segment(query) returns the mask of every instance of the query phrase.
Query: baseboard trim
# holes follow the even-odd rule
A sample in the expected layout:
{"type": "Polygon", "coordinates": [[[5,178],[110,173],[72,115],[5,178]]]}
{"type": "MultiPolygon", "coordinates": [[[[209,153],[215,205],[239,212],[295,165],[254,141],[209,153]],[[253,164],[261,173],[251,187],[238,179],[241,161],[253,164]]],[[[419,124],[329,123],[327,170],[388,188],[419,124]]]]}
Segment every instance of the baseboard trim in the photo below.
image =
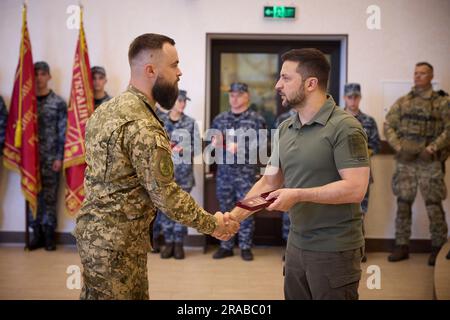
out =
{"type": "MultiPolygon", "coordinates": [[[[395,246],[395,239],[366,239],[366,252],[391,252],[395,246]]],[[[0,231],[0,243],[25,243],[25,232],[5,231],[0,231]]],[[[410,253],[426,253],[431,251],[431,241],[423,239],[412,239],[410,242],[410,253]]],[[[206,240],[204,235],[188,235],[185,239],[185,246],[201,247],[206,245],[206,240]]],[[[75,245],[76,243],[74,236],[72,234],[65,232],[56,232],[56,242],[60,245],[75,245]]]]}
{"type": "MultiPolygon", "coordinates": [[[[395,245],[395,239],[366,239],[366,252],[390,252],[394,249],[395,245]]],[[[411,253],[429,253],[431,250],[431,240],[421,239],[411,239],[409,245],[411,253]]]]}
{"type": "MultiPolygon", "coordinates": [[[[25,243],[25,232],[4,231],[0,231],[0,243],[25,243]]],[[[76,243],[75,237],[70,233],[66,232],[58,232],[55,234],[56,238],[56,243],[62,245],[75,245],[76,243]]],[[[32,233],[30,233],[30,236],[32,236],[32,233]]]]}

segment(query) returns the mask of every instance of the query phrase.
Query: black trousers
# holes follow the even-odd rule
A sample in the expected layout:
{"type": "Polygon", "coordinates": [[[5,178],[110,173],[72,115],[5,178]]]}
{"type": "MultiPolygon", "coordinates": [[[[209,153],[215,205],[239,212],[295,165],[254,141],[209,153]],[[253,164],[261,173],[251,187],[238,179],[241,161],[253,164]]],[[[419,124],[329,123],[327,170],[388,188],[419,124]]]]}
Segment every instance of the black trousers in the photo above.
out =
{"type": "Polygon", "coordinates": [[[323,252],[303,250],[288,243],[285,256],[284,281],[284,292],[286,300],[358,300],[358,288],[361,275],[361,259],[364,254],[364,248],[360,248],[353,250],[338,252],[323,252]]]}

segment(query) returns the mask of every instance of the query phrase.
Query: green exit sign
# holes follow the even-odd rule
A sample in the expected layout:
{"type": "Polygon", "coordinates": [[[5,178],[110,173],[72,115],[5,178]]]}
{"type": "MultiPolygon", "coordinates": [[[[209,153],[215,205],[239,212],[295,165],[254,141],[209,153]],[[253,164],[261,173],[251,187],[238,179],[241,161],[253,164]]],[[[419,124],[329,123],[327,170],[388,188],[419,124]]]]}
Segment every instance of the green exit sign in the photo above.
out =
{"type": "Polygon", "coordinates": [[[295,17],[296,9],[295,7],[277,6],[265,6],[264,9],[264,17],[267,18],[283,18],[294,19],[295,17]]]}

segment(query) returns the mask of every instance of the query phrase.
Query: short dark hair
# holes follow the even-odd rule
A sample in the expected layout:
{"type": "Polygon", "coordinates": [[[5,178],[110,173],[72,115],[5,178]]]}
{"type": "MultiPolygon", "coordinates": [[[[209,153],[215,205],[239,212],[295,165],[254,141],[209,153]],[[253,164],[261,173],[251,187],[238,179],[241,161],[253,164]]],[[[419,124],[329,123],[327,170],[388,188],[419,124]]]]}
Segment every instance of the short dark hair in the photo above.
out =
{"type": "Polygon", "coordinates": [[[129,47],[128,56],[129,62],[131,65],[131,61],[143,51],[146,50],[155,50],[162,49],[164,43],[168,43],[175,46],[175,41],[172,39],[164,35],[150,33],[146,33],[139,36],[133,40],[129,47]]]}
{"type": "Polygon", "coordinates": [[[293,61],[299,63],[297,70],[304,80],[309,77],[316,77],[318,80],[319,89],[320,87],[323,91],[327,90],[328,81],[330,69],[330,65],[324,54],[320,50],[313,48],[305,48],[301,49],[293,49],[287,52],[282,55],[282,62],[289,61],[293,61]]]}
{"type": "Polygon", "coordinates": [[[35,74],[37,71],[41,71],[45,73],[50,74],[50,68],[47,62],[43,61],[39,61],[35,63],[34,64],[34,68],[35,74]]]}
{"type": "Polygon", "coordinates": [[[416,63],[416,67],[419,66],[426,66],[430,68],[432,72],[434,71],[433,67],[430,63],[424,61],[416,63]]]}

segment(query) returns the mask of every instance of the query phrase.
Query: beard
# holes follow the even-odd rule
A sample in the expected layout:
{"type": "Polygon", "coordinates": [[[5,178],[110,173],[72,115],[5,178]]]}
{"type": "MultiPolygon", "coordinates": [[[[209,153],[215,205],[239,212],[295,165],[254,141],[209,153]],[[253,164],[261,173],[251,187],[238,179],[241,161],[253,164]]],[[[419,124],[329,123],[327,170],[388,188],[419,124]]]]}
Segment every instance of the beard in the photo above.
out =
{"type": "Polygon", "coordinates": [[[306,97],[304,84],[302,84],[299,89],[295,94],[293,98],[288,98],[288,97],[284,95],[285,100],[281,102],[283,107],[287,107],[289,106],[294,108],[298,108],[303,106],[304,105],[306,101],[306,97]]]}
{"type": "Polygon", "coordinates": [[[158,77],[152,89],[152,95],[156,102],[163,108],[167,110],[171,109],[175,103],[178,97],[179,91],[178,87],[178,83],[171,84],[165,81],[162,77],[158,76],[158,77]]]}
{"type": "Polygon", "coordinates": [[[295,95],[292,99],[287,99],[287,97],[286,96],[286,101],[288,104],[289,105],[293,107],[303,107],[306,101],[305,87],[302,82],[302,84],[298,90],[295,95]]]}

